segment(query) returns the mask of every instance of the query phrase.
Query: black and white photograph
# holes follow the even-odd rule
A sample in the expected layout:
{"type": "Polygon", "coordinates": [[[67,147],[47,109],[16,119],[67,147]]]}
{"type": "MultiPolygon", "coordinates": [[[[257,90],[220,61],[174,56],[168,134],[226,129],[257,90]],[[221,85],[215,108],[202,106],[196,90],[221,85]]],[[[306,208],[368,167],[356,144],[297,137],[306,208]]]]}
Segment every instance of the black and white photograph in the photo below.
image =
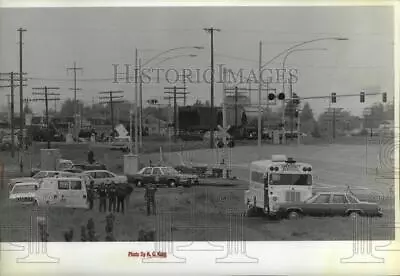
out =
{"type": "MultiPolygon", "coordinates": [[[[36,248],[22,248],[22,242],[35,246],[56,243],[77,243],[76,250],[91,243],[146,242],[156,248],[145,252],[134,247],[122,254],[127,258],[159,263],[173,257],[179,263],[188,251],[219,252],[215,262],[224,261],[224,255],[250,263],[264,262],[261,252],[246,252],[247,242],[286,242],[347,241],[355,244],[342,259],[345,263],[353,250],[376,261],[374,240],[393,241],[396,233],[395,212],[399,202],[396,185],[399,143],[396,134],[395,102],[398,91],[395,84],[395,9],[393,5],[371,6],[255,6],[63,7],[7,8],[0,5],[0,235],[2,256],[8,251],[37,250],[24,259],[22,252],[18,263],[42,258],[36,248]]],[[[392,245],[380,244],[382,253],[392,245]]]]}

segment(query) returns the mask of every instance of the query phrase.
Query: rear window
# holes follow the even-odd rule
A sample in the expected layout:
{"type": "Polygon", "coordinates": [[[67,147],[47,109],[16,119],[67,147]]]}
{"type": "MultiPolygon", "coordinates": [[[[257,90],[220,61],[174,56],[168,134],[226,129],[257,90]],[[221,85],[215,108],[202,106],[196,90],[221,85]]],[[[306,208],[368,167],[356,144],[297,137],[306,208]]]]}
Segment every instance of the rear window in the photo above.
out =
{"type": "Polygon", "coordinates": [[[82,188],[82,186],[81,181],[71,181],[71,189],[74,190],[81,190],[82,188]]]}
{"type": "Polygon", "coordinates": [[[69,181],[65,181],[62,180],[58,181],[58,189],[61,190],[68,190],[69,188],[69,181]]]}

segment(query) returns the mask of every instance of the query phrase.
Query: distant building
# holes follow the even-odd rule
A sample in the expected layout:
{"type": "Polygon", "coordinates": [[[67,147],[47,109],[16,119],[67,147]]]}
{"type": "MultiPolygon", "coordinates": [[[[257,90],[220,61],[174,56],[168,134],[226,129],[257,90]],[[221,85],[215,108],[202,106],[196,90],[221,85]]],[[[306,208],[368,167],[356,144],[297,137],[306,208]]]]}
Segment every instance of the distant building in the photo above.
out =
{"type": "Polygon", "coordinates": [[[148,115],[143,118],[143,127],[146,128],[147,128],[149,136],[150,135],[166,135],[167,133],[168,127],[168,123],[165,121],[157,118],[152,115],[148,115]]]}

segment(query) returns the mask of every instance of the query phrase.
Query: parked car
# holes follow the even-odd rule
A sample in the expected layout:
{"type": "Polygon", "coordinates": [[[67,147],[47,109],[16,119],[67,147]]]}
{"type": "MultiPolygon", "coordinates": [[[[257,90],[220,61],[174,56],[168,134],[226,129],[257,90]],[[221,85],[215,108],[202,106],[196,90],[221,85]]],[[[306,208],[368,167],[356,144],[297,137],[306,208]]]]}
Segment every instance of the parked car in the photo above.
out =
{"type": "Polygon", "coordinates": [[[165,185],[169,187],[185,186],[198,185],[199,181],[198,176],[190,174],[184,174],[171,167],[162,166],[160,167],[145,167],[141,169],[138,173],[134,175],[128,176],[128,180],[130,183],[134,183],[137,187],[141,187],[148,184],[165,185]]]}
{"type": "Polygon", "coordinates": [[[112,183],[119,185],[117,184],[124,184],[128,183],[128,180],[126,176],[122,175],[116,175],[115,173],[105,170],[91,170],[87,171],[84,171],[83,174],[86,174],[93,178],[93,182],[95,187],[99,187],[102,184],[109,185],[112,183]]]}
{"type": "Polygon", "coordinates": [[[278,214],[281,217],[286,217],[290,219],[296,219],[303,216],[353,216],[357,215],[364,216],[383,216],[382,210],[376,203],[362,202],[351,193],[329,192],[322,193],[318,193],[303,202],[295,202],[280,204],[278,214]]]}

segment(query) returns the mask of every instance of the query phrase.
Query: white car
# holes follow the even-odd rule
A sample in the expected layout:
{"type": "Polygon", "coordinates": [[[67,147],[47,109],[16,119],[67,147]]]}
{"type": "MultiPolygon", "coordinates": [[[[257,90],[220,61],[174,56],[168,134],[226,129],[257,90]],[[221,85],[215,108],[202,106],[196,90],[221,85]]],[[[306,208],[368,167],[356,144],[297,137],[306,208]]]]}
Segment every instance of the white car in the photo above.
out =
{"type": "Polygon", "coordinates": [[[13,202],[17,202],[23,204],[31,204],[35,201],[35,197],[36,193],[39,188],[39,183],[37,182],[25,182],[23,183],[19,183],[15,184],[9,194],[9,200],[13,202]]]}
{"type": "Polygon", "coordinates": [[[91,170],[89,171],[84,171],[83,173],[88,175],[93,178],[93,182],[95,187],[97,187],[101,185],[102,184],[108,185],[112,183],[117,184],[124,184],[128,183],[128,180],[126,176],[122,175],[117,175],[109,171],[105,170],[91,170]]]}
{"type": "Polygon", "coordinates": [[[31,177],[25,177],[10,179],[9,186],[10,189],[12,189],[14,185],[18,183],[33,182],[38,182],[43,179],[45,178],[49,178],[58,176],[63,177],[73,176],[77,174],[61,171],[40,171],[31,177]]]}

